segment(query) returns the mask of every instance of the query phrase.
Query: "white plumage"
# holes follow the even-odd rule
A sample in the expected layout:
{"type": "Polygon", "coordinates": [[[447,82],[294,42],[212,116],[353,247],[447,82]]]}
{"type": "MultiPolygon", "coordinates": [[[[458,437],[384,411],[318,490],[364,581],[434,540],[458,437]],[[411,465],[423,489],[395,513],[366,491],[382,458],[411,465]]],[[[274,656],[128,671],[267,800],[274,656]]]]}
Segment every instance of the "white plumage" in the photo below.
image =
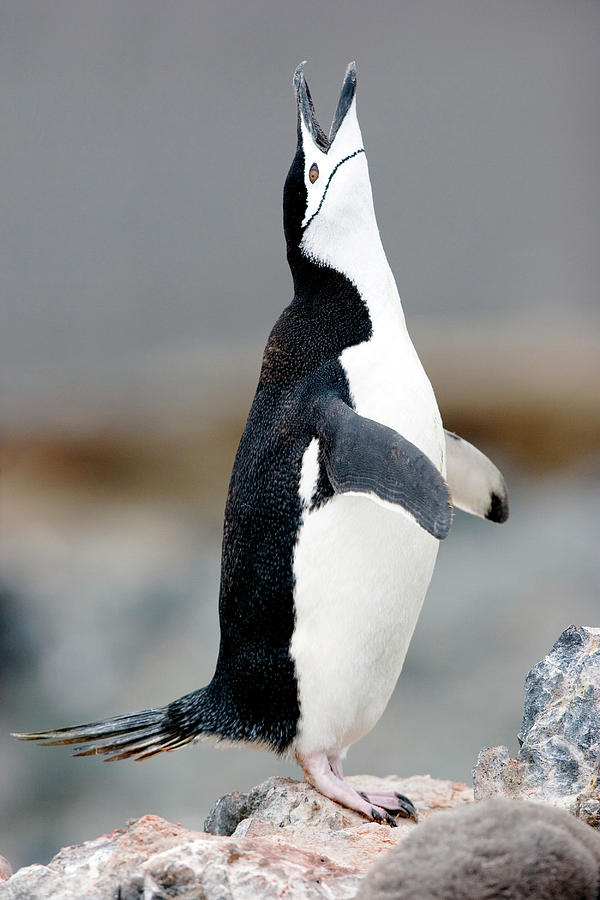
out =
{"type": "MultiPolygon", "coordinates": [[[[296,746],[301,755],[323,750],[330,756],[343,755],[348,746],[370,731],[383,712],[400,673],[434,567],[439,544],[401,508],[371,496],[341,494],[316,509],[305,509],[294,556],[296,625],[291,648],[298,678],[301,716],[296,746]]],[[[433,390],[409,338],[395,282],[383,250],[376,221],[365,153],[356,154],[338,167],[322,201],[323,184],[309,195],[306,222],[321,207],[305,231],[302,247],[306,255],[343,273],[357,288],[368,309],[373,329],[371,339],[346,349],[340,357],[356,413],[393,428],[425,452],[443,474],[444,470],[444,433],[433,390]]],[[[334,143],[335,153],[318,157],[321,176],[363,146],[353,101],[334,143]]],[[[315,483],[315,441],[305,451],[299,491],[306,504],[307,486],[315,483]]]]}

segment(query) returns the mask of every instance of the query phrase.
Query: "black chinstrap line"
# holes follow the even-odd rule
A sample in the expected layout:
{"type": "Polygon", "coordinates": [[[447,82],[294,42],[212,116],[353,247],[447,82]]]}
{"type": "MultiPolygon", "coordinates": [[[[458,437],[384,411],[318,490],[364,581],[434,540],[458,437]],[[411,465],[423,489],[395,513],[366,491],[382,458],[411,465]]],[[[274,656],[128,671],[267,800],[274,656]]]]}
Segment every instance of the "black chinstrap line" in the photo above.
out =
{"type": "Polygon", "coordinates": [[[305,225],[303,231],[307,228],[320,211],[322,207],[325,198],[332,179],[335,174],[341,165],[360,154],[361,153],[365,153],[364,147],[355,151],[338,162],[330,174],[324,191],[317,209],[305,225]]]}

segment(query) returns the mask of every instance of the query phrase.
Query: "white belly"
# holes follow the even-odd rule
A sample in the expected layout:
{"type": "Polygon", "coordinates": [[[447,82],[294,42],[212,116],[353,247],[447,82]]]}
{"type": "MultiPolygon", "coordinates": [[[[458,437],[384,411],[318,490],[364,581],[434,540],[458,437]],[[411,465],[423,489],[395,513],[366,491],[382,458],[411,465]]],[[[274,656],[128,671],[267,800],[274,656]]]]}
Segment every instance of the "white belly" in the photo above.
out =
{"type": "MultiPolygon", "coordinates": [[[[370,730],[382,714],[398,678],[433,571],[439,542],[406,516],[375,503],[366,496],[336,495],[320,509],[305,511],[294,555],[296,623],[290,650],[296,665],[301,716],[295,748],[302,754],[320,750],[338,754],[370,730]]],[[[356,411],[396,429],[419,447],[444,471],[442,426],[432,389],[405,331],[379,329],[381,337],[345,351],[342,357],[356,411]]],[[[301,492],[306,496],[316,460],[315,442],[305,456],[301,492]]]]}
{"type": "Polygon", "coordinates": [[[363,497],[337,495],[321,509],[306,514],[295,552],[296,592],[296,625],[291,645],[298,681],[301,717],[296,748],[303,753],[317,751],[339,752],[368,732],[381,716],[398,678],[432,574],[439,542],[407,518],[395,514],[363,497]]]}

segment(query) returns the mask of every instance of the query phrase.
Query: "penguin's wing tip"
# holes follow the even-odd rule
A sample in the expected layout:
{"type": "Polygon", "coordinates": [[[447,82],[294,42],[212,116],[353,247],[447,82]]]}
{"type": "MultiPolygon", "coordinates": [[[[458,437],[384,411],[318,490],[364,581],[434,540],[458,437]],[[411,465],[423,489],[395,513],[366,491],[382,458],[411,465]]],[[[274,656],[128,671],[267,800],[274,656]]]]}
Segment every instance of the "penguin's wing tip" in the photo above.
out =
{"type": "Polygon", "coordinates": [[[509,519],[509,508],[508,497],[506,489],[503,494],[492,492],[490,496],[490,503],[487,512],[484,514],[486,519],[497,524],[503,524],[509,519]]]}
{"type": "Polygon", "coordinates": [[[447,506],[445,508],[441,503],[440,508],[442,513],[433,523],[431,529],[427,529],[438,540],[444,540],[448,535],[451,529],[454,519],[454,507],[450,498],[448,487],[445,481],[444,482],[448,496],[447,506]]]}

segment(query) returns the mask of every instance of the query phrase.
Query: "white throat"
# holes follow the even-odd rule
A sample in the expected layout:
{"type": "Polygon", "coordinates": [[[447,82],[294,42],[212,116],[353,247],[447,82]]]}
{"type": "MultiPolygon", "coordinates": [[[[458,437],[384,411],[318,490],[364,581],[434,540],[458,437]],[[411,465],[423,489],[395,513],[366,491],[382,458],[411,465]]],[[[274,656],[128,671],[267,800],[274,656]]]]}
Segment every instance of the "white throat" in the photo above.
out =
{"type": "Polygon", "coordinates": [[[367,308],[373,330],[369,340],[346,348],[339,358],[347,378],[355,410],[360,414],[393,428],[421,449],[444,472],[443,432],[434,394],[408,334],[398,291],[382,245],[376,220],[365,153],[358,153],[342,163],[332,177],[320,208],[306,226],[300,248],[305,255],[342,273],[354,284],[367,308]]]}
{"type": "Polygon", "coordinates": [[[301,251],[311,259],[329,266],[345,275],[356,287],[367,305],[374,329],[382,315],[387,321],[391,316],[396,324],[405,327],[400,297],[382,245],[376,219],[365,153],[359,153],[340,165],[332,178],[320,209],[307,226],[300,247],[301,251]]]}

